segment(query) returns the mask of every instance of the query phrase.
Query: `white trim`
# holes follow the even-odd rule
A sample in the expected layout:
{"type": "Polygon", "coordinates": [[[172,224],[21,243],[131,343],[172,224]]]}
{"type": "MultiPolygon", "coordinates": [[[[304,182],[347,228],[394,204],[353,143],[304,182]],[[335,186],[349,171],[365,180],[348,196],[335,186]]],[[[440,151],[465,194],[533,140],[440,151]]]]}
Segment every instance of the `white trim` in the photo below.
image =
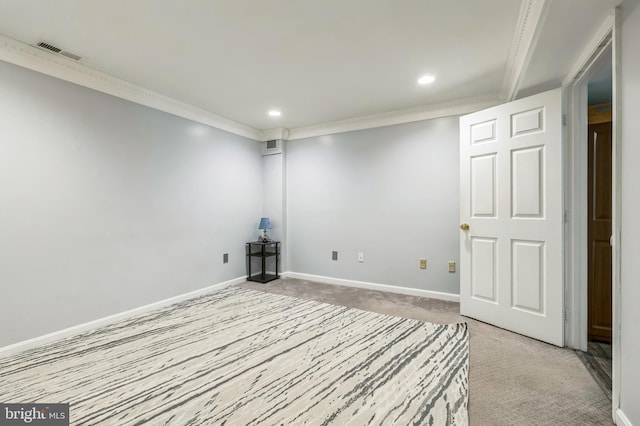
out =
{"type": "Polygon", "coordinates": [[[340,285],[350,287],[368,289],[417,296],[448,301],[459,302],[459,295],[456,294],[434,291],[382,284],[329,277],[303,273],[291,272],[286,273],[287,277],[335,285],[340,285]]]}
{"type": "Polygon", "coordinates": [[[570,155],[574,157],[573,166],[568,161],[567,172],[574,181],[568,180],[566,190],[566,207],[574,209],[570,214],[568,248],[573,254],[565,258],[568,279],[565,283],[569,305],[567,309],[569,313],[567,326],[570,330],[567,335],[573,338],[572,347],[586,348],[587,333],[586,326],[587,319],[586,284],[586,237],[586,200],[581,199],[586,193],[586,147],[583,142],[586,138],[587,118],[586,107],[587,85],[596,64],[607,47],[611,46],[613,58],[613,122],[612,147],[613,151],[612,226],[612,314],[612,417],[623,424],[630,424],[619,409],[621,376],[620,367],[620,351],[621,347],[620,332],[620,300],[621,296],[620,277],[620,169],[621,143],[619,139],[620,131],[619,115],[620,111],[619,82],[620,75],[619,52],[620,47],[619,26],[619,9],[615,8],[612,15],[606,17],[602,24],[586,46],[564,81],[563,86],[568,88],[570,113],[569,134],[570,155]]]}
{"type": "Polygon", "coordinates": [[[190,299],[233,285],[246,281],[246,276],[242,276],[237,278],[176,296],[129,310],[81,324],[31,339],[0,348],[0,358],[8,356],[58,340],[113,323],[126,318],[148,312],[190,299]]]}
{"type": "Polygon", "coordinates": [[[0,59],[7,62],[95,90],[197,122],[258,141],[262,140],[262,132],[257,129],[212,113],[158,93],[137,85],[101,72],[61,55],[43,50],[4,36],[0,35],[0,59]]]}
{"type": "Polygon", "coordinates": [[[612,117],[612,231],[613,240],[612,244],[612,350],[612,410],[617,416],[620,406],[620,398],[622,378],[621,367],[621,353],[622,349],[621,334],[621,298],[623,298],[621,280],[621,236],[622,186],[621,171],[623,142],[621,138],[622,132],[622,121],[620,120],[622,108],[621,61],[621,27],[622,16],[619,6],[613,11],[612,32],[612,100],[613,104],[612,117]]]}
{"type": "Polygon", "coordinates": [[[587,138],[587,88],[588,82],[607,48],[612,46],[609,35],[613,29],[613,20],[611,16],[607,16],[597,31],[584,48],[577,62],[572,65],[571,71],[564,80],[567,95],[567,155],[565,165],[565,207],[569,219],[565,231],[565,309],[567,313],[565,326],[566,346],[576,349],[587,350],[587,221],[587,146],[583,143],[587,138]]]}
{"type": "Polygon", "coordinates": [[[80,62],[68,58],[21,42],[0,34],[0,60],[7,62],[69,82],[139,104],[258,141],[277,139],[296,139],[357,130],[380,127],[455,115],[461,115],[497,105],[499,101],[497,94],[463,99],[359,117],[345,120],[290,129],[282,128],[260,130],[212,113],[129,82],[112,76],[89,67],[80,62]]]}
{"type": "Polygon", "coordinates": [[[571,348],[586,351],[587,347],[587,297],[585,289],[587,279],[588,262],[587,247],[587,151],[586,146],[583,142],[587,137],[587,81],[581,81],[567,89],[567,141],[565,145],[566,153],[564,164],[565,211],[567,212],[567,222],[565,226],[565,310],[566,314],[565,333],[565,345],[571,348]]]}
{"type": "Polygon", "coordinates": [[[613,28],[614,24],[614,17],[613,14],[607,16],[599,28],[589,42],[587,43],[578,57],[577,61],[574,63],[569,72],[563,81],[562,86],[566,87],[573,83],[576,79],[580,78],[586,65],[591,62],[598,51],[604,49],[604,43],[606,43],[613,28]]]}
{"type": "Polygon", "coordinates": [[[551,2],[550,0],[524,0],[521,5],[520,13],[512,41],[507,59],[500,96],[503,100],[510,101],[515,99],[519,90],[536,46],[549,10],[551,2]]]}
{"type": "Polygon", "coordinates": [[[285,128],[277,128],[273,129],[263,130],[261,133],[261,140],[266,141],[278,139],[287,140],[289,136],[289,130],[285,128]]]}
{"type": "Polygon", "coordinates": [[[566,112],[569,117],[567,129],[567,155],[565,159],[565,208],[568,212],[569,222],[565,227],[565,261],[567,266],[565,270],[565,298],[566,322],[565,326],[566,346],[583,351],[587,351],[587,314],[588,310],[587,289],[588,258],[587,247],[587,213],[588,204],[587,193],[588,151],[585,142],[588,138],[588,83],[597,68],[601,66],[603,54],[611,47],[611,42],[606,36],[597,49],[592,50],[593,54],[577,73],[575,79],[567,79],[568,108],[566,112]]]}
{"type": "Polygon", "coordinates": [[[616,411],[615,409],[615,424],[619,426],[633,426],[633,425],[630,420],[629,420],[621,409],[617,409],[616,411]]]}
{"type": "Polygon", "coordinates": [[[300,127],[289,129],[289,140],[300,139],[325,135],[394,125],[456,115],[463,115],[500,104],[497,93],[485,96],[461,99],[453,101],[382,113],[315,125],[300,127]]]}

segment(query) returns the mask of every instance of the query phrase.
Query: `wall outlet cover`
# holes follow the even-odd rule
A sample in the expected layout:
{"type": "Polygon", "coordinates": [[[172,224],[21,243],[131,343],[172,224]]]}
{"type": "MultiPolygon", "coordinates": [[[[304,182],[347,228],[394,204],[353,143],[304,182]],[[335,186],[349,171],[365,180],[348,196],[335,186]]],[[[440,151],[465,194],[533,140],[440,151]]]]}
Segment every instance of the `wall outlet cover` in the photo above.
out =
{"type": "Polygon", "coordinates": [[[358,262],[364,262],[364,253],[358,253],[358,262]]]}
{"type": "Polygon", "coordinates": [[[338,259],[338,251],[332,251],[332,259],[333,261],[337,261],[338,259]]]}
{"type": "Polygon", "coordinates": [[[451,272],[455,272],[456,270],[456,262],[454,261],[449,261],[448,264],[448,271],[451,272]]]}
{"type": "Polygon", "coordinates": [[[420,261],[420,269],[427,269],[427,259],[423,258],[421,258],[420,261]]]}

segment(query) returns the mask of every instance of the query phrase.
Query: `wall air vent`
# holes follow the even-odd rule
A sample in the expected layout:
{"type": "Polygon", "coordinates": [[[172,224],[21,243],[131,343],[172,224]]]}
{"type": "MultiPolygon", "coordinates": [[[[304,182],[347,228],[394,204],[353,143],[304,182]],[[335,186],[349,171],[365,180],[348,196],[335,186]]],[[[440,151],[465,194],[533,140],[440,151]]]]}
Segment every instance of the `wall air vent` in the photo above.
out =
{"type": "Polygon", "coordinates": [[[59,54],[79,62],[80,59],[83,59],[80,56],[70,52],[63,50],[62,49],[51,44],[43,41],[42,41],[36,44],[36,46],[54,53],[59,54]]]}
{"type": "Polygon", "coordinates": [[[262,142],[263,144],[262,148],[263,154],[263,156],[269,155],[280,154],[282,153],[282,140],[280,139],[276,139],[274,140],[270,140],[262,142]]]}

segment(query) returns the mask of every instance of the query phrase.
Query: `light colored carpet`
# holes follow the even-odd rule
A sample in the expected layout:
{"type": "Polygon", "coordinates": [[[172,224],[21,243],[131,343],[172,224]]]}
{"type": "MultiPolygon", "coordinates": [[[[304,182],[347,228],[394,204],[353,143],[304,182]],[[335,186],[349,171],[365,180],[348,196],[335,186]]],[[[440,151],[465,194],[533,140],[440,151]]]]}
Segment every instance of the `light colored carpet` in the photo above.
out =
{"type": "Polygon", "coordinates": [[[560,348],[473,320],[459,315],[459,307],[457,303],[392,293],[330,285],[294,279],[280,279],[267,284],[245,283],[240,286],[281,294],[288,295],[387,314],[437,323],[456,323],[462,321],[468,321],[470,333],[470,396],[469,408],[470,424],[482,426],[517,425],[555,426],[560,425],[613,425],[611,418],[611,402],[593,379],[573,350],[560,348]]]}
{"type": "Polygon", "coordinates": [[[0,360],[0,402],[69,402],[72,424],[136,425],[143,424],[209,425],[294,424],[468,425],[468,332],[466,323],[442,325],[236,287],[232,287],[166,308],[133,317],[102,328],[0,360]]]}

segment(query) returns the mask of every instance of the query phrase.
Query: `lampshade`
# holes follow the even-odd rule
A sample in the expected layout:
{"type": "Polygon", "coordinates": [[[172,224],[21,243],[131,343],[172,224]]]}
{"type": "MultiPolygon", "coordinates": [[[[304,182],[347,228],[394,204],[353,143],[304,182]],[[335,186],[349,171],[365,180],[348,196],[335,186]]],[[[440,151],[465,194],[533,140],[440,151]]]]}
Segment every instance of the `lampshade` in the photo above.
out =
{"type": "Polygon", "coordinates": [[[264,217],[260,219],[260,223],[258,229],[264,230],[267,229],[272,229],[269,218],[264,217]]]}

